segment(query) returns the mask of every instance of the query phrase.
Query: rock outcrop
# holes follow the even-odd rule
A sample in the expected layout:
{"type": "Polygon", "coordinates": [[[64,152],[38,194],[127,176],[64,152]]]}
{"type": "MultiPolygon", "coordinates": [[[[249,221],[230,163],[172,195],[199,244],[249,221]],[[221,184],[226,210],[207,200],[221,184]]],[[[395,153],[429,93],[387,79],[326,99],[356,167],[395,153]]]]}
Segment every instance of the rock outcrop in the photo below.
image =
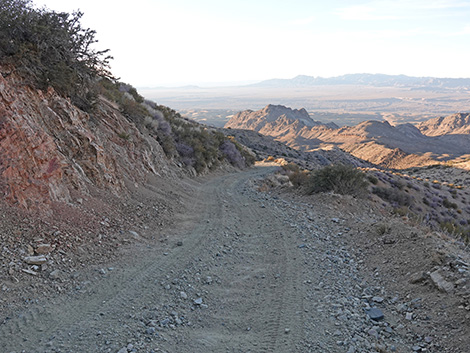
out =
{"type": "Polygon", "coordinates": [[[332,124],[323,124],[306,117],[307,113],[304,109],[294,110],[281,106],[274,106],[270,105],[256,112],[248,111],[238,113],[227,123],[225,127],[253,130],[282,142],[293,148],[304,151],[310,151],[320,148],[338,147],[356,157],[375,164],[390,168],[405,168],[422,165],[434,164],[440,160],[446,160],[458,157],[470,151],[470,138],[466,131],[470,130],[469,114],[458,114],[450,117],[433,119],[417,126],[410,124],[404,124],[393,126],[386,121],[365,121],[355,126],[345,126],[340,128],[332,124]]]}
{"type": "Polygon", "coordinates": [[[421,132],[423,134],[429,136],[438,136],[451,134],[454,135],[460,134],[464,135],[468,135],[470,132],[470,113],[459,113],[444,117],[440,117],[434,118],[418,124],[417,127],[421,132]]]}
{"type": "Polygon", "coordinates": [[[93,113],[85,113],[71,104],[70,100],[62,98],[51,88],[46,92],[35,90],[26,85],[14,74],[0,76],[0,195],[10,203],[19,205],[25,208],[46,210],[52,201],[71,202],[71,194],[73,190],[86,194],[91,186],[106,189],[115,194],[125,192],[125,180],[135,183],[144,182],[148,173],[156,174],[169,173],[168,162],[161,147],[155,139],[145,135],[130,121],[120,113],[116,106],[101,97],[93,113]]]}

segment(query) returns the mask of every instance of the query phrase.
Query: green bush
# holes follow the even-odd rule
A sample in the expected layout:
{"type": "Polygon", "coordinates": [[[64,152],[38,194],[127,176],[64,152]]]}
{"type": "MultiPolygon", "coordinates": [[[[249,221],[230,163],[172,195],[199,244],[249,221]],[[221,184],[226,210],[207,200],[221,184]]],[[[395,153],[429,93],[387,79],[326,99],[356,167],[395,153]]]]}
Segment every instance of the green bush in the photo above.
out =
{"type": "Polygon", "coordinates": [[[378,187],[374,187],[372,192],[384,200],[390,202],[394,206],[410,206],[412,203],[412,197],[404,192],[394,188],[378,187]]]}
{"type": "Polygon", "coordinates": [[[444,199],[443,202],[443,206],[447,208],[450,208],[457,209],[458,207],[459,206],[455,203],[451,202],[446,199],[444,199]]]}
{"type": "Polygon", "coordinates": [[[367,181],[368,179],[370,183],[374,185],[377,185],[379,180],[378,179],[378,178],[374,176],[369,174],[368,176],[367,174],[367,181]]]}
{"type": "Polygon", "coordinates": [[[109,61],[111,57],[106,55],[109,50],[96,51],[92,48],[97,41],[95,37],[96,32],[82,27],[80,20],[83,15],[81,12],[67,13],[34,8],[30,0],[1,0],[0,5],[0,64],[22,76],[25,82],[38,89],[44,90],[51,86],[60,94],[66,97],[70,97],[73,103],[80,108],[88,111],[92,109],[96,92],[96,80],[100,77],[113,77],[109,71],[109,61]]]}
{"type": "Polygon", "coordinates": [[[352,166],[339,164],[337,165],[333,165],[327,166],[317,171],[313,172],[309,180],[307,192],[311,194],[312,193],[332,191],[339,194],[347,194],[355,196],[364,196],[367,191],[367,183],[365,180],[365,174],[359,170],[356,169],[352,166]]]}

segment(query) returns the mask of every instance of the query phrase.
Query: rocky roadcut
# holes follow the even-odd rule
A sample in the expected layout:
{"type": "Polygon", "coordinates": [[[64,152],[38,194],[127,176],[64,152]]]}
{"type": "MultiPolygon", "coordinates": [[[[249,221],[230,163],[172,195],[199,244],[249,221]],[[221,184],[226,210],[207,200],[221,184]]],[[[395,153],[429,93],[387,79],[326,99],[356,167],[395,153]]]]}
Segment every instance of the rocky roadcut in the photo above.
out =
{"type": "MultiPolygon", "coordinates": [[[[392,298],[380,284],[383,280],[378,272],[369,280],[363,274],[364,267],[361,252],[347,244],[356,226],[345,222],[346,216],[322,204],[312,206],[298,201],[290,201],[257,191],[256,181],[274,171],[275,167],[258,167],[244,172],[215,177],[201,184],[190,208],[173,229],[167,229],[169,242],[132,250],[127,258],[101,269],[97,280],[83,283],[72,291],[48,300],[43,300],[6,320],[0,326],[0,344],[4,352],[242,352],[425,352],[460,351],[445,349],[431,336],[413,334],[413,313],[405,316],[393,309],[406,298],[397,296],[392,298]]],[[[366,213],[357,223],[376,223],[374,213],[366,213]]]]}

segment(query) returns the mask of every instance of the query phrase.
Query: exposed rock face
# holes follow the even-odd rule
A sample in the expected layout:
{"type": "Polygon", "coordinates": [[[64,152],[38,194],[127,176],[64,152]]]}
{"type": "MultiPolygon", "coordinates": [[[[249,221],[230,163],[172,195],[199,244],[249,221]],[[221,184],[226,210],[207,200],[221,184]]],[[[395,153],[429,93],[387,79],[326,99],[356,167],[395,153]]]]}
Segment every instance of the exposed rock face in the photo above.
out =
{"type": "Polygon", "coordinates": [[[309,151],[320,148],[336,146],[352,154],[356,157],[376,164],[391,168],[403,168],[436,163],[437,159],[442,158],[447,159],[454,158],[466,153],[470,150],[470,137],[466,131],[470,131],[469,114],[458,114],[450,117],[434,119],[416,126],[409,124],[394,126],[385,121],[366,121],[351,127],[347,126],[339,128],[333,124],[323,124],[309,119],[314,123],[306,124],[305,110],[293,111],[298,113],[289,115],[284,112],[290,108],[275,106],[268,106],[258,112],[248,111],[238,113],[227,123],[226,127],[245,129],[251,129],[285,143],[289,146],[304,151],[309,151]]]}
{"type": "Polygon", "coordinates": [[[101,98],[94,113],[90,115],[73,106],[69,100],[62,98],[52,89],[46,92],[36,91],[21,83],[19,79],[13,74],[5,78],[0,74],[0,195],[11,203],[17,204],[29,209],[47,209],[47,205],[52,201],[71,202],[70,190],[86,193],[91,185],[107,189],[114,193],[124,192],[124,180],[128,179],[134,182],[143,181],[147,173],[157,174],[167,170],[167,161],[160,146],[154,139],[145,136],[110,103],[101,98]],[[118,137],[123,131],[131,136],[128,140],[118,137]]]}
{"type": "Polygon", "coordinates": [[[291,123],[296,122],[305,126],[311,126],[324,125],[313,120],[305,109],[293,109],[280,105],[271,105],[271,104],[258,111],[247,110],[238,113],[224,126],[227,128],[243,129],[252,130],[259,132],[261,130],[267,125],[268,130],[273,124],[291,123]]]}
{"type": "Polygon", "coordinates": [[[417,127],[424,135],[431,136],[437,136],[451,134],[461,134],[468,135],[470,132],[470,113],[462,114],[464,113],[459,113],[444,117],[440,117],[434,118],[418,124],[417,127]]]}

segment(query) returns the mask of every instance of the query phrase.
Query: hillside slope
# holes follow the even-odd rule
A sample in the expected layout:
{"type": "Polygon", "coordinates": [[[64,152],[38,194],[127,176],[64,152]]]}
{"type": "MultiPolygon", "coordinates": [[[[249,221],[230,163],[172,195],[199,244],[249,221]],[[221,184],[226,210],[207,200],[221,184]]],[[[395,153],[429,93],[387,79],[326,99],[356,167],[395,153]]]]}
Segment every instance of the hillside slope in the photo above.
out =
{"type": "Polygon", "coordinates": [[[459,113],[444,117],[439,117],[433,118],[418,124],[416,126],[421,132],[423,134],[427,136],[438,136],[450,134],[454,135],[468,135],[470,132],[470,114],[466,113],[459,113]]]}
{"type": "Polygon", "coordinates": [[[285,112],[291,113],[291,108],[270,105],[256,112],[248,111],[238,113],[224,126],[239,129],[250,129],[252,120],[257,119],[257,131],[265,135],[270,136],[296,149],[307,151],[328,146],[336,146],[360,158],[375,164],[396,168],[404,168],[435,163],[439,160],[445,160],[458,157],[470,151],[470,137],[465,133],[470,127],[467,120],[463,117],[457,123],[453,117],[438,120],[439,124],[430,121],[416,126],[409,124],[404,124],[393,126],[386,122],[372,121],[366,121],[354,126],[336,127],[332,124],[323,124],[318,122],[308,125],[304,123],[305,118],[300,119],[296,116],[288,116],[285,112]]]}
{"type": "Polygon", "coordinates": [[[145,181],[147,174],[171,175],[170,164],[158,142],[140,132],[134,124],[124,117],[115,105],[103,98],[99,102],[98,108],[91,114],[86,113],[76,107],[68,100],[61,97],[51,88],[46,92],[36,90],[24,85],[15,75],[10,75],[6,78],[0,75],[0,152],[2,157],[0,161],[0,182],[2,195],[10,202],[28,208],[38,208],[45,209],[52,201],[73,202],[72,192],[88,194],[90,185],[103,188],[115,194],[124,192],[126,179],[135,184],[145,181]],[[121,135],[126,132],[130,137],[126,139],[121,135]]]}

